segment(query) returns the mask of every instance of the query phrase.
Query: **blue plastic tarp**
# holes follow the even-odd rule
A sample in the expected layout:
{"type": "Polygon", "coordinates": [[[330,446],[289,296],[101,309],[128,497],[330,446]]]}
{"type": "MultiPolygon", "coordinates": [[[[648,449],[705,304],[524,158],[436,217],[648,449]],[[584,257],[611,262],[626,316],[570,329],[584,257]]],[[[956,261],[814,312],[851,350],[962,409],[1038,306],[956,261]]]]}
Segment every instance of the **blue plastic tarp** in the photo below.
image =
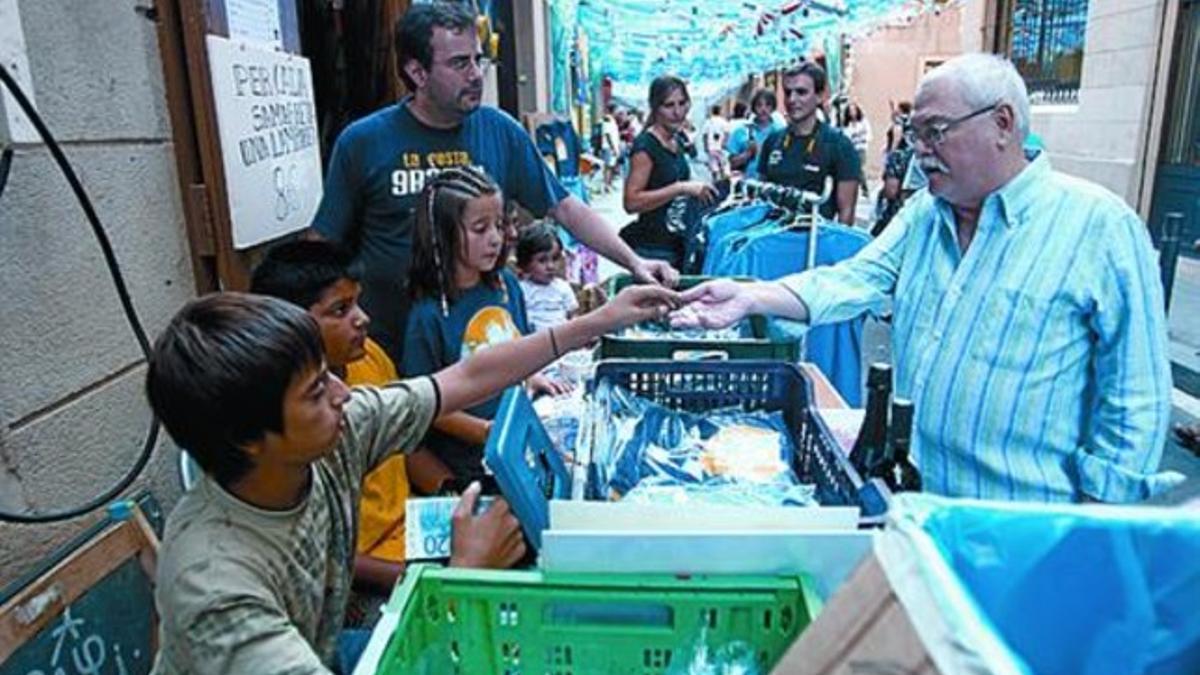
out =
{"type": "Polygon", "coordinates": [[[983,660],[997,672],[1056,673],[1076,675],[1123,675],[1134,673],[1161,675],[1193,675],[1200,672],[1200,511],[1168,508],[1023,504],[954,500],[921,495],[900,495],[889,514],[891,532],[882,536],[907,538],[911,555],[931,587],[944,594],[943,614],[965,642],[976,636],[977,647],[993,635],[999,642],[978,649],[990,655],[983,660]]]}

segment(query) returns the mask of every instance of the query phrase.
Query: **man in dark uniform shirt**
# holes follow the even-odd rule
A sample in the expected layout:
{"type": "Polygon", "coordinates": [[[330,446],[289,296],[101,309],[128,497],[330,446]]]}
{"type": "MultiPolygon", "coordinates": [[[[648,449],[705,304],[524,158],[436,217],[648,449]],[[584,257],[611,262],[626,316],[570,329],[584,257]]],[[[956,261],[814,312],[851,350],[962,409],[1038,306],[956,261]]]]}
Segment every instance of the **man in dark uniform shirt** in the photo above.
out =
{"type": "Polygon", "coordinates": [[[834,182],[833,195],[819,210],[824,217],[849,225],[854,223],[855,209],[861,174],[860,161],[852,143],[841,131],[818,120],[816,113],[826,88],[826,74],[820,66],[811,62],[805,62],[783,73],[783,87],[789,127],[768,137],[758,156],[758,175],[766,181],[817,193],[822,192],[826,177],[831,176],[834,182]]]}

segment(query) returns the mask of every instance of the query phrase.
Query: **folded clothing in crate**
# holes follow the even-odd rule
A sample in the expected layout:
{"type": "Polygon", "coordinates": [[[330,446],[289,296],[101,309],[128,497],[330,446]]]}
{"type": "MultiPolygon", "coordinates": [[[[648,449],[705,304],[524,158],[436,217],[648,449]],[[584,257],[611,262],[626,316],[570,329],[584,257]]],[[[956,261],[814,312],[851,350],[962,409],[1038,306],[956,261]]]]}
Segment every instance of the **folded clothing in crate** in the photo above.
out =
{"type": "MultiPolygon", "coordinates": [[[[864,483],[811,405],[813,398],[811,382],[798,365],[772,360],[757,359],[736,361],[623,360],[609,359],[598,363],[590,389],[594,392],[602,386],[621,386],[664,407],[707,416],[714,411],[733,407],[741,411],[759,411],[782,414],[786,430],[796,454],[792,468],[799,481],[815,486],[815,502],[823,506],[857,506],[862,509],[864,525],[878,525],[890,499],[890,494],[880,480],[873,479],[864,483]]],[[[600,482],[593,471],[589,482],[600,482]]]]}
{"type": "Polygon", "coordinates": [[[648,321],[631,326],[616,334],[619,337],[629,339],[660,340],[707,340],[716,341],[745,339],[755,337],[749,321],[744,319],[740,324],[720,329],[692,328],[675,328],[662,322],[648,321]]]}
{"type": "Polygon", "coordinates": [[[800,484],[791,469],[796,455],[782,413],[748,412],[739,408],[711,411],[704,415],[672,410],[603,382],[594,392],[595,438],[591,458],[594,474],[593,489],[601,496],[618,497],[637,502],[676,503],[694,501],[750,505],[815,505],[813,486],[800,484]]]}

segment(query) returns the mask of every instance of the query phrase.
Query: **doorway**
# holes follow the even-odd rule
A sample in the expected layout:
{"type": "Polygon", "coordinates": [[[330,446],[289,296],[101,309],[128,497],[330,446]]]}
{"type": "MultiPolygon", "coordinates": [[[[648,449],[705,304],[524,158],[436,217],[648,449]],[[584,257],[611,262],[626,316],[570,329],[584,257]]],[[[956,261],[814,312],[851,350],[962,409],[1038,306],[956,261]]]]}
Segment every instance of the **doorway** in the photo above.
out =
{"type": "Polygon", "coordinates": [[[1180,238],[1182,255],[1194,259],[1200,259],[1193,244],[1200,239],[1200,70],[1194,66],[1200,59],[1200,0],[1183,0],[1179,10],[1175,43],[1177,47],[1173,58],[1161,151],[1156,171],[1151,208],[1150,229],[1156,245],[1160,243],[1167,213],[1177,212],[1185,214],[1180,238]]]}

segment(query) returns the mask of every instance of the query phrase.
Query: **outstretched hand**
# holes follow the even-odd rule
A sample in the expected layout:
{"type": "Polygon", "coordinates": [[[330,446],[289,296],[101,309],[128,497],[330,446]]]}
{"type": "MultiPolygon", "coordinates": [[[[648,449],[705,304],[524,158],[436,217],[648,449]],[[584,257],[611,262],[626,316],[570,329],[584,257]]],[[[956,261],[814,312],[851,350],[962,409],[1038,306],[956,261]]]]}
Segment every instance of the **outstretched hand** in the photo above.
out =
{"type": "Polygon", "coordinates": [[[664,261],[646,259],[642,258],[630,270],[635,281],[642,283],[660,284],[669,288],[673,288],[677,286],[680,274],[668,263],[664,261]]]}
{"type": "Polygon", "coordinates": [[[661,286],[647,285],[630,285],[612,299],[600,310],[603,314],[607,327],[605,332],[615,330],[646,321],[664,319],[670,311],[679,307],[681,302],[680,294],[673,290],[661,286]]]}
{"type": "Polygon", "coordinates": [[[733,325],[750,313],[753,306],[753,298],[745,285],[726,279],[718,279],[694,287],[680,294],[680,300],[685,304],[670,314],[671,326],[679,328],[697,328],[718,329],[733,325]]]}
{"type": "Polygon", "coordinates": [[[541,374],[537,374],[530,377],[527,381],[527,385],[531,395],[536,395],[543,394],[551,396],[556,396],[568,394],[573,390],[572,384],[566,381],[548,377],[541,374]]]}
{"type": "Polygon", "coordinates": [[[684,195],[697,199],[702,205],[709,205],[717,198],[718,192],[715,186],[710,183],[699,181],[688,181],[680,184],[680,189],[684,195]]]}

